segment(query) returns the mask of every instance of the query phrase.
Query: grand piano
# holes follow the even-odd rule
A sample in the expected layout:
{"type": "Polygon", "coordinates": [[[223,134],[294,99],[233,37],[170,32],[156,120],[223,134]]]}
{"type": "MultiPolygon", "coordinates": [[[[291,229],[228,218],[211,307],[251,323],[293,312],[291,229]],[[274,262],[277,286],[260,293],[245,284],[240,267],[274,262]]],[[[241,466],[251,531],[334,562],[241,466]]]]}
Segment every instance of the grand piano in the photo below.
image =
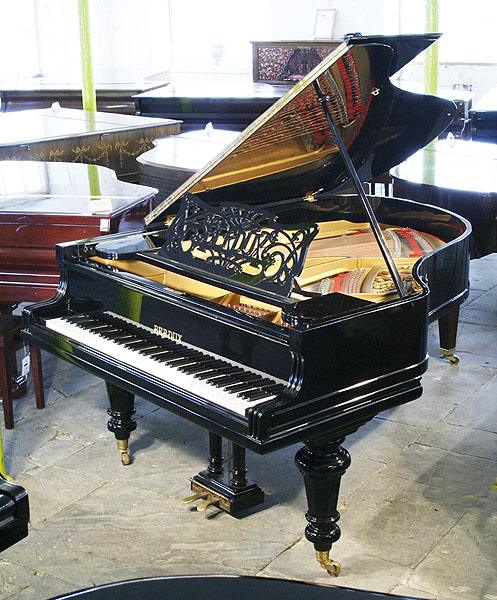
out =
{"type": "Polygon", "coordinates": [[[328,554],[340,535],[337,506],[340,480],[351,461],[342,445],[344,438],[381,411],[418,398],[422,394],[421,378],[427,366],[427,324],[452,312],[468,295],[469,222],[448,211],[400,199],[365,195],[362,183],[384,172],[430,141],[451,122],[455,108],[450,101],[395,89],[388,78],[439,37],[435,34],[408,36],[354,36],[343,43],[204,168],[189,179],[147,216],[145,230],[57,245],[61,284],[53,299],[25,308],[23,315],[26,340],[105,379],[110,403],[108,427],[115,435],[123,464],[129,464],[128,439],[136,426],[133,403],[136,394],[209,430],[209,453],[207,468],[191,478],[192,500],[201,510],[214,503],[235,516],[263,501],[263,490],[247,478],[245,450],[263,454],[303,441],[294,460],[304,479],[308,503],[306,537],[314,546],[319,564],[334,576],[341,568],[328,554]],[[232,471],[226,473],[221,452],[223,437],[232,442],[232,471]]]}

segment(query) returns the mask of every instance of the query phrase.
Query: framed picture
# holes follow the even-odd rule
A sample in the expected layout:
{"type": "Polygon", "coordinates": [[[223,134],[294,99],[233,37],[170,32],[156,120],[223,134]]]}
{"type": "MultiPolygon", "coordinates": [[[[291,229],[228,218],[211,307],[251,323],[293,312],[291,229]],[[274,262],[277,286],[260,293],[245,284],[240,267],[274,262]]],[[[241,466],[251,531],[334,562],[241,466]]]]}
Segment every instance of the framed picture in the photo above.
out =
{"type": "Polygon", "coordinates": [[[331,40],[333,36],[333,31],[335,22],[336,14],[336,9],[318,9],[316,12],[316,16],[314,36],[314,40],[331,40]]]}

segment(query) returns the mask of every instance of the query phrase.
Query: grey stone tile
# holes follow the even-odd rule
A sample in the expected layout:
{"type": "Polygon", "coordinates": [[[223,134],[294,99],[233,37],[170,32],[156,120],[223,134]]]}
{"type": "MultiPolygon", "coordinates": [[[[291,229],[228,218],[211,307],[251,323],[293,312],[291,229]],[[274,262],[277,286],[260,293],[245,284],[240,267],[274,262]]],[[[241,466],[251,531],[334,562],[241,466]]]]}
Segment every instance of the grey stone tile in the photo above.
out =
{"type": "Polygon", "coordinates": [[[457,504],[464,503],[465,496],[474,498],[488,496],[491,485],[495,479],[496,461],[419,444],[413,444],[404,452],[385,468],[384,474],[407,479],[449,491],[453,496],[452,503],[457,504]]]}
{"type": "Polygon", "coordinates": [[[497,323],[497,287],[483,293],[470,304],[461,311],[460,316],[460,320],[466,323],[471,323],[491,326],[495,326],[497,323]]]}
{"type": "Polygon", "coordinates": [[[465,358],[465,354],[471,354],[479,358],[479,364],[486,365],[487,361],[493,368],[496,361],[492,361],[497,357],[497,344],[495,344],[495,338],[496,330],[494,325],[466,323],[463,322],[458,326],[457,351],[461,361],[466,362],[467,358],[465,358]]]}
{"type": "Polygon", "coordinates": [[[435,592],[429,592],[425,590],[414,589],[408,585],[404,584],[399,584],[390,590],[390,593],[397,596],[434,600],[438,597],[435,592]]]}
{"type": "Polygon", "coordinates": [[[482,294],[486,293],[486,290],[473,289],[470,285],[470,289],[468,297],[463,303],[460,308],[460,320],[464,320],[463,316],[465,309],[471,305],[474,301],[481,297],[482,294]]]}
{"type": "Polygon", "coordinates": [[[30,585],[22,590],[14,596],[16,600],[44,600],[65,594],[75,591],[75,589],[73,585],[56,577],[50,576],[41,573],[38,574],[30,585]]]}
{"type": "Polygon", "coordinates": [[[418,426],[424,428],[430,427],[448,415],[471,395],[492,378],[493,374],[491,369],[466,364],[461,362],[457,365],[451,365],[444,361],[430,359],[428,371],[422,379],[423,393],[421,397],[411,402],[380,413],[379,417],[418,426]]]}
{"type": "Polygon", "coordinates": [[[497,394],[497,376],[495,376],[444,419],[449,424],[457,425],[479,429],[496,433],[497,431],[497,404],[496,400],[497,394]]]}
{"type": "Polygon", "coordinates": [[[64,572],[73,574],[71,581],[84,586],[88,580],[101,581],[111,572],[115,574],[114,565],[118,565],[122,572],[127,568],[128,577],[134,577],[137,568],[142,576],[147,566],[150,576],[159,572],[185,572],[187,565],[192,572],[254,574],[263,568],[271,558],[296,541],[296,536],[276,528],[268,527],[267,522],[259,523],[250,516],[244,519],[235,519],[224,513],[214,520],[211,513],[193,513],[176,501],[155,493],[142,490],[139,494],[124,482],[108,484],[81,499],[46,522],[33,539],[28,550],[15,546],[10,549],[9,560],[16,561],[34,569],[43,566],[43,572],[55,576],[64,572]]]}
{"type": "Polygon", "coordinates": [[[495,253],[479,259],[475,259],[470,261],[470,279],[471,287],[476,290],[487,290],[497,286],[497,275],[495,267],[496,263],[496,257],[495,253]]]}
{"type": "Polygon", "coordinates": [[[30,470],[37,466],[37,462],[30,456],[42,447],[54,439],[57,433],[57,428],[46,416],[43,410],[40,414],[40,419],[33,417],[25,420],[15,425],[13,430],[2,430],[3,448],[5,463],[7,471],[11,476],[15,477],[19,474],[30,470]]]}
{"type": "Polygon", "coordinates": [[[398,581],[405,571],[405,567],[375,555],[365,547],[352,542],[348,539],[341,539],[331,550],[330,557],[341,564],[341,574],[337,577],[330,577],[326,571],[319,566],[315,558],[315,552],[312,544],[303,539],[278,556],[265,567],[261,574],[265,576],[299,580],[321,585],[358,588],[379,592],[388,592],[398,581]]]}
{"type": "Polygon", "coordinates": [[[34,470],[26,476],[15,479],[17,483],[24,487],[28,492],[30,507],[30,520],[32,525],[39,523],[58,513],[75,501],[86,495],[106,482],[98,477],[89,478],[83,477],[78,473],[57,467],[49,467],[47,468],[34,470]]]}
{"type": "Polygon", "coordinates": [[[419,437],[425,431],[422,428],[399,422],[387,420],[379,418],[375,418],[370,421],[361,427],[354,434],[347,436],[346,440],[343,445],[354,457],[359,455],[383,463],[388,463],[405,448],[419,437]]]}
{"type": "Polygon", "coordinates": [[[126,482],[138,489],[147,489],[168,495],[174,495],[188,487],[188,479],[206,466],[206,459],[195,464],[186,448],[181,449],[151,436],[139,435],[130,443],[130,451],[132,459],[131,465],[122,465],[114,437],[109,431],[104,439],[99,440],[78,453],[58,463],[61,468],[78,473],[83,477],[89,475],[108,481],[115,481],[126,482]]]}
{"type": "Polygon", "coordinates": [[[447,423],[437,423],[430,431],[419,438],[418,443],[424,445],[450,450],[457,453],[492,459],[497,461],[497,433],[473,429],[462,426],[451,425],[447,423]]]}
{"type": "Polygon", "coordinates": [[[34,571],[25,567],[0,558],[0,599],[2,600],[20,591],[32,583],[36,576],[34,571]]]}
{"type": "MultiPolygon", "coordinates": [[[[424,485],[398,477],[392,477],[385,475],[386,470],[371,479],[367,485],[346,498],[339,506],[341,516],[340,523],[344,544],[357,544],[361,552],[379,559],[407,567],[413,568],[454,524],[468,507],[475,503],[475,499],[462,499],[459,503],[452,502],[453,498],[448,490],[428,485],[424,485]]],[[[336,545],[337,551],[341,541],[336,545]]]]}
{"type": "Polygon", "coordinates": [[[84,446],[80,441],[72,438],[72,434],[56,432],[54,436],[47,443],[30,453],[29,459],[39,467],[48,467],[58,463],[59,461],[80,451],[84,446]]]}
{"type": "Polygon", "coordinates": [[[496,493],[493,498],[487,500],[467,511],[454,527],[448,532],[424,559],[409,579],[409,585],[447,599],[476,598],[491,600],[495,598],[497,587],[497,516],[495,512],[496,493]]]}

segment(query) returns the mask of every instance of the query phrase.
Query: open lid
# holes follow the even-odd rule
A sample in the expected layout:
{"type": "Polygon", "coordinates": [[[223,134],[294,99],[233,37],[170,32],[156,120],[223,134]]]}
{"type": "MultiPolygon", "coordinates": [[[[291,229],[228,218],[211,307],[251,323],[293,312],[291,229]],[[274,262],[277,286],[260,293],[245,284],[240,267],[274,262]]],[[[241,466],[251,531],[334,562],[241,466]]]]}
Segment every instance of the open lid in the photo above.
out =
{"type": "Polygon", "coordinates": [[[342,154],[328,121],[316,88],[321,90],[341,141],[362,181],[367,181],[399,163],[433,139],[451,122],[455,112],[454,103],[437,97],[410,93],[393,86],[388,77],[438,39],[439,33],[408,36],[351,36],[286,94],[257,119],[214,159],[185,182],[145,218],[146,224],[151,225],[160,221],[167,209],[188,192],[196,195],[206,203],[214,206],[227,201],[251,205],[268,204],[284,199],[313,196],[324,191],[342,191],[352,186],[342,154]]]}

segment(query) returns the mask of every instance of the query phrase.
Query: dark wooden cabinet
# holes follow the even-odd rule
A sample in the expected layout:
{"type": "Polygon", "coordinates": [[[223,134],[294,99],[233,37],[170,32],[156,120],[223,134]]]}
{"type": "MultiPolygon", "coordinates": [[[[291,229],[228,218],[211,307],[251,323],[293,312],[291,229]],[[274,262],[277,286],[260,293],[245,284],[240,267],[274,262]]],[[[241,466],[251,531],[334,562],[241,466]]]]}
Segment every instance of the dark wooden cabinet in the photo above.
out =
{"type": "Polygon", "coordinates": [[[296,81],[295,75],[305,75],[330,53],[341,44],[342,40],[318,41],[312,41],[301,40],[297,41],[252,41],[253,69],[253,82],[263,82],[273,84],[281,84],[296,81]],[[286,71],[291,65],[292,60],[307,68],[300,69],[300,73],[293,73],[293,77],[286,71]]]}
{"type": "Polygon", "coordinates": [[[112,170],[94,165],[40,162],[1,161],[0,167],[0,308],[6,313],[12,304],[45,300],[53,295],[59,283],[59,271],[56,261],[55,244],[98,236],[103,234],[132,231],[143,227],[143,219],[152,210],[156,189],[119,181],[112,170]]]}

